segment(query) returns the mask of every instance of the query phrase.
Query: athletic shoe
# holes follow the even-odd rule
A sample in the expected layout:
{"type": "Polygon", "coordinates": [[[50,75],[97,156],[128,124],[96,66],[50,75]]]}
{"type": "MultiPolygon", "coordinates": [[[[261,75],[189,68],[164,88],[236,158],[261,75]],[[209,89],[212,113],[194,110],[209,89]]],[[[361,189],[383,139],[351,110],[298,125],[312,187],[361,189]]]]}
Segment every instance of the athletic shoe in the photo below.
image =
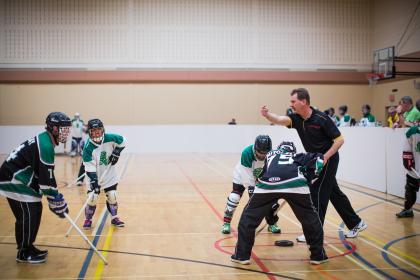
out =
{"type": "Polygon", "coordinates": [[[76,156],[76,152],[74,151],[73,151],[68,154],[72,157],[75,157],[76,156]]]}
{"type": "Polygon", "coordinates": [[[43,263],[46,261],[46,257],[44,256],[40,256],[34,253],[33,251],[29,249],[30,250],[19,250],[17,254],[16,261],[19,263],[27,263],[34,264],[43,263]]]}
{"type": "Polygon", "coordinates": [[[37,248],[33,245],[31,245],[30,250],[33,252],[38,256],[47,256],[48,254],[48,250],[41,250],[37,248]]]}
{"type": "Polygon", "coordinates": [[[85,219],[85,221],[83,225],[83,228],[86,230],[90,230],[92,226],[92,220],[88,219],[85,219]]]}
{"type": "Polygon", "coordinates": [[[281,229],[277,226],[279,225],[274,224],[273,225],[269,225],[268,228],[268,232],[270,232],[274,234],[279,234],[281,233],[281,229]]]}
{"type": "Polygon", "coordinates": [[[230,227],[230,223],[225,222],[222,227],[221,232],[221,233],[226,234],[230,234],[231,230],[230,227]]]}
{"type": "Polygon", "coordinates": [[[296,238],[297,242],[304,243],[306,243],[306,239],[304,235],[303,234],[301,235],[296,238]]]}
{"type": "Polygon", "coordinates": [[[250,260],[249,259],[247,260],[241,260],[236,258],[235,255],[232,255],[231,257],[231,261],[237,263],[244,265],[248,265],[250,264],[250,260]]]}
{"type": "Polygon", "coordinates": [[[345,235],[346,238],[353,238],[357,237],[359,233],[367,228],[367,224],[362,220],[361,220],[358,225],[357,225],[347,233],[345,235]]]}
{"type": "Polygon", "coordinates": [[[125,226],[124,222],[122,222],[117,216],[115,219],[114,217],[111,221],[111,224],[118,227],[123,227],[125,226]]]}
{"type": "Polygon", "coordinates": [[[413,210],[411,209],[407,210],[403,209],[401,212],[397,213],[396,214],[397,218],[410,218],[414,217],[413,210]]]}
{"type": "Polygon", "coordinates": [[[311,257],[310,261],[310,264],[313,265],[318,265],[328,262],[328,257],[326,256],[322,258],[314,258],[312,259],[311,257]]]}

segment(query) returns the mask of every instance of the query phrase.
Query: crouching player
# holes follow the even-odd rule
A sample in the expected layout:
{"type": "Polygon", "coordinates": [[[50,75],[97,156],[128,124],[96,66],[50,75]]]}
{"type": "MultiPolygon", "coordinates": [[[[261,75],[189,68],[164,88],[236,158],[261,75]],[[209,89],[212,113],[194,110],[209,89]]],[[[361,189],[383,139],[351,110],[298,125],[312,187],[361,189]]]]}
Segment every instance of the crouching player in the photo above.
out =
{"type": "Polygon", "coordinates": [[[320,264],[326,262],[328,258],[323,247],[323,233],[322,224],[312,202],[308,185],[319,175],[323,166],[323,155],[319,153],[304,153],[296,154],[296,150],[293,142],[282,142],[276,150],[269,152],[266,157],[262,174],[258,179],[253,195],[243,212],[238,227],[238,240],[234,255],[230,256],[232,261],[242,264],[250,264],[250,258],[255,239],[255,230],[265,216],[271,211],[273,203],[277,202],[281,198],[286,200],[299,221],[302,225],[303,230],[310,252],[310,264],[320,264]]]}
{"type": "MultiPolygon", "coordinates": [[[[230,224],[234,213],[246,188],[248,188],[249,197],[252,196],[255,186],[256,179],[262,171],[266,154],[272,149],[272,143],[270,137],[267,135],[260,135],[255,138],[255,143],[246,147],[242,152],[240,162],[238,162],[234,170],[233,179],[233,191],[229,194],[224,214],[224,223],[221,230],[222,234],[230,234],[230,224]]],[[[271,211],[265,216],[268,226],[268,231],[274,233],[281,233],[280,229],[277,225],[278,217],[275,213],[279,206],[276,201],[272,205],[271,211]]]]}
{"type": "Polygon", "coordinates": [[[83,150],[83,154],[82,158],[88,180],[88,194],[89,200],[85,210],[85,216],[84,229],[91,229],[92,225],[92,218],[95,212],[97,201],[102,188],[106,195],[106,202],[107,208],[111,216],[111,224],[122,228],[125,224],[117,217],[118,207],[116,190],[118,183],[118,177],[115,165],[118,161],[121,152],[125,147],[126,143],[125,138],[119,135],[105,133],[104,127],[102,121],[98,119],[93,119],[88,121],[88,129],[89,139],[83,150]]]}

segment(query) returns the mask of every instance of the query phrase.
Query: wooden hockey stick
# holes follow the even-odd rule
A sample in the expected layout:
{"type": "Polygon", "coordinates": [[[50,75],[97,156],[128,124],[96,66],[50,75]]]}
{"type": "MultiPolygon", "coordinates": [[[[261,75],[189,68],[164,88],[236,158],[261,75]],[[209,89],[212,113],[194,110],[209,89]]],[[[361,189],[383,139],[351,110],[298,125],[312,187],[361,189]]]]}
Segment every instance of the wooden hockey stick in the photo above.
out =
{"type": "Polygon", "coordinates": [[[70,217],[67,213],[63,213],[66,218],[70,223],[72,228],[75,228],[77,231],[88,244],[94,251],[103,261],[106,264],[104,265],[108,265],[108,261],[106,259],[97,249],[90,241],[87,237],[75,223],[70,217]]]}
{"type": "MultiPolygon", "coordinates": [[[[94,191],[91,191],[88,196],[88,197],[82,207],[79,211],[74,221],[76,223],[82,214],[88,203],[93,197],[94,193],[94,191]]],[[[99,178],[98,183],[102,181],[108,171],[110,170],[111,166],[112,165],[109,165],[102,175],[100,179],[99,178]]],[[[73,227],[71,224],[69,228],[67,231],[65,236],[68,237],[73,227]]]]}

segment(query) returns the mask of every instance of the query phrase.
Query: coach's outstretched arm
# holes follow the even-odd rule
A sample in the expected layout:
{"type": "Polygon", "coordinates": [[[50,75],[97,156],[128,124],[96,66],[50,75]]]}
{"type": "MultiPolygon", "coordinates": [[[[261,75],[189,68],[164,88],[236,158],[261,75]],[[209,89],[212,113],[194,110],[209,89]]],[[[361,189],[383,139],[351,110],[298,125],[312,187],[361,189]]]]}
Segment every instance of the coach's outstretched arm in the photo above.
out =
{"type": "Polygon", "coordinates": [[[268,107],[265,105],[263,106],[262,106],[260,111],[262,116],[272,123],[285,126],[289,126],[291,123],[291,119],[287,116],[280,116],[270,112],[269,111],[268,107]]]}

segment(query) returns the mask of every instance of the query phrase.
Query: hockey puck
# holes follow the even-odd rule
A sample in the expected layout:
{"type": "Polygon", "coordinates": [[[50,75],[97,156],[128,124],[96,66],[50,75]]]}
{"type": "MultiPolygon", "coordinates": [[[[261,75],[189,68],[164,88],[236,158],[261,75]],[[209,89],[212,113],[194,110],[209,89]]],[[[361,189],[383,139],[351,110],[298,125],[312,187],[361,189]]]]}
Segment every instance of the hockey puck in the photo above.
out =
{"type": "Polygon", "coordinates": [[[289,247],[294,245],[293,241],[287,240],[276,240],[274,244],[275,244],[275,246],[285,247],[289,247]]]}

